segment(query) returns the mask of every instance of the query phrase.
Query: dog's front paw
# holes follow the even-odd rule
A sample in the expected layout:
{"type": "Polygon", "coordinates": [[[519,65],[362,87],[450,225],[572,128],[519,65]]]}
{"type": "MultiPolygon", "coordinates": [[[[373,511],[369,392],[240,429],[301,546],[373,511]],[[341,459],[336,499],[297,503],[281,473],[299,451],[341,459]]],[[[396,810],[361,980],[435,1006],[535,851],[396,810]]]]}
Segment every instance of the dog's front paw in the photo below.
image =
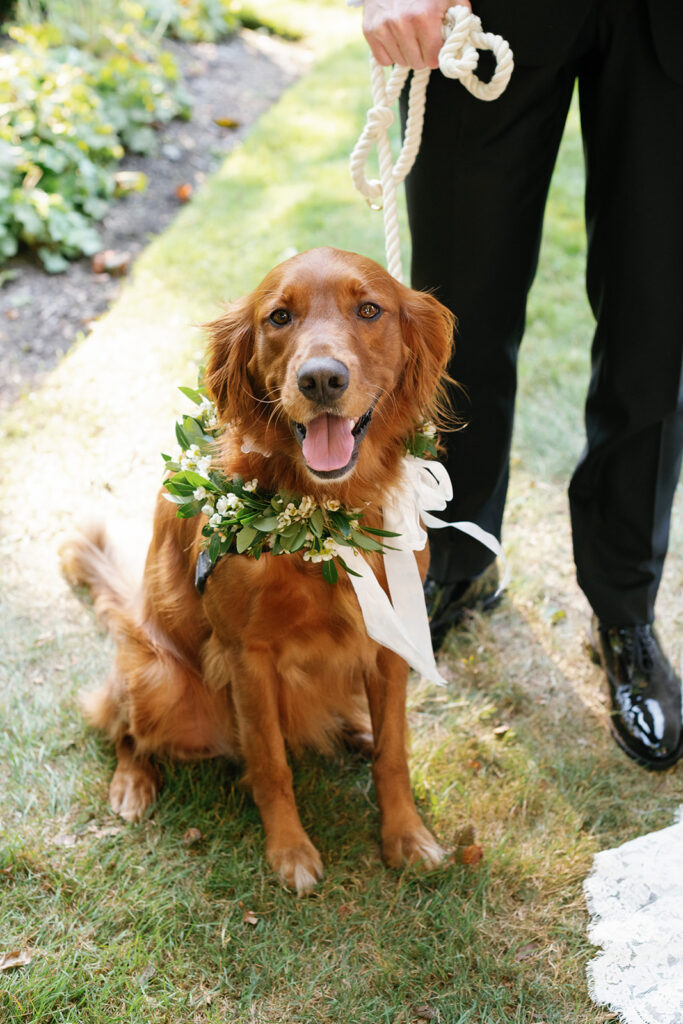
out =
{"type": "Polygon", "coordinates": [[[160,780],[157,772],[150,763],[136,765],[118,765],[111,782],[109,792],[109,799],[112,810],[128,822],[135,822],[141,819],[150,805],[155,801],[160,787],[160,780]]]}
{"type": "Polygon", "coordinates": [[[318,851],[304,834],[303,840],[295,845],[288,845],[274,848],[270,847],[267,852],[268,861],[285,887],[296,890],[298,897],[309,893],[323,877],[322,861],[318,851]]]}
{"type": "Polygon", "coordinates": [[[433,870],[443,863],[448,856],[448,852],[440,846],[432,835],[422,824],[417,825],[400,832],[383,832],[382,841],[382,855],[385,862],[388,866],[397,868],[409,864],[419,865],[427,870],[433,870]]]}

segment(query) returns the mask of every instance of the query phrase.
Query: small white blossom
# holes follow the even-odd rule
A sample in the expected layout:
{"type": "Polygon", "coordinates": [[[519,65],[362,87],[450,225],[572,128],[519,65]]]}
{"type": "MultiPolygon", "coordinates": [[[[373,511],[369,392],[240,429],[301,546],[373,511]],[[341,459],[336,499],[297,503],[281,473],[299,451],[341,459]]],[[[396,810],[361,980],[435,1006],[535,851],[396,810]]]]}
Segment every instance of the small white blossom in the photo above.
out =
{"type": "Polygon", "coordinates": [[[437,432],[435,424],[432,422],[427,422],[422,426],[421,431],[425,436],[430,437],[435,437],[437,432]]]}
{"type": "Polygon", "coordinates": [[[197,460],[196,467],[196,472],[201,476],[208,478],[211,465],[211,456],[203,456],[197,460]]]}
{"type": "Polygon", "coordinates": [[[205,428],[212,429],[217,426],[217,417],[216,408],[213,402],[207,398],[203,398],[198,410],[198,415],[201,419],[205,428]]]}
{"type": "Polygon", "coordinates": [[[203,514],[209,517],[213,516],[214,512],[213,506],[207,503],[207,504],[203,506],[201,510],[203,514]]]}
{"type": "Polygon", "coordinates": [[[336,499],[327,499],[324,506],[328,511],[338,511],[341,506],[340,502],[336,499]]]}
{"type": "Polygon", "coordinates": [[[243,486],[244,490],[250,492],[254,492],[258,485],[258,481],[255,477],[254,479],[245,482],[243,486]]]}
{"type": "Polygon", "coordinates": [[[303,559],[314,563],[318,563],[322,561],[324,556],[318,552],[314,552],[309,549],[303,552],[303,559]]]}
{"type": "Polygon", "coordinates": [[[211,515],[209,521],[209,525],[214,528],[216,528],[220,526],[222,522],[222,517],[219,513],[215,513],[211,515]]]}
{"type": "Polygon", "coordinates": [[[309,495],[304,495],[299,502],[299,514],[301,518],[309,518],[312,513],[314,512],[317,507],[315,500],[309,495]]]}
{"type": "Polygon", "coordinates": [[[202,500],[208,498],[208,492],[204,486],[200,486],[195,489],[193,493],[193,497],[197,500],[202,500]]]}

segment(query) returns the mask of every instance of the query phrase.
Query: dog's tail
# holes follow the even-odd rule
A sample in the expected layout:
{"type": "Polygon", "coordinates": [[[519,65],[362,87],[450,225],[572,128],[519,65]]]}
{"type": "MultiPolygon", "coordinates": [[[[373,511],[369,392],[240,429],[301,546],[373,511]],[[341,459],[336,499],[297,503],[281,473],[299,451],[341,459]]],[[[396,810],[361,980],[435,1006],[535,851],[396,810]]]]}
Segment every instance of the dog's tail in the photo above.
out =
{"type": "Polygon", "coordinates": [[[60,549],[61,566],[65,576],[72,585],[87,587],[91,593],[96,613],[113,633],[130,630],[137,596],[137,587],[128,577],[120,562],[103,526],[99,524],[91,524],[63,544],[60,549]]]}

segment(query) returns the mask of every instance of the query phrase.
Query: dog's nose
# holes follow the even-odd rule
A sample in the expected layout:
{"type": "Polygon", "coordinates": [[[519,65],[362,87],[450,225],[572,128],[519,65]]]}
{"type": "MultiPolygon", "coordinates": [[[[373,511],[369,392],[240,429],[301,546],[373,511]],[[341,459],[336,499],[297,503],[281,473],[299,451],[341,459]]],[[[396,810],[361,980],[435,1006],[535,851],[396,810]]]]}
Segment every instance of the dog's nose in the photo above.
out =
{"type": "Polygon", "coordinates": [[[349,369],[338,360],[328,357],[311,358],[303,363],[297,374],[297,380],[298,388],[305,397],[314,402],[320,403],[333,401],[341,396],[349,385],[349,369]]]}

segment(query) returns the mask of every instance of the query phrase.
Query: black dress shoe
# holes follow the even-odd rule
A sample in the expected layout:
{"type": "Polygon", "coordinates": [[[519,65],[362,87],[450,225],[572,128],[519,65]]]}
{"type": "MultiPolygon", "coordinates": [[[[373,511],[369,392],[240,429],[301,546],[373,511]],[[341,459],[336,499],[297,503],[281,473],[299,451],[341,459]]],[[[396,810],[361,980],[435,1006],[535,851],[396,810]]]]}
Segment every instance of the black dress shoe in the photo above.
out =
{"type": "Polygon", "coordinates": [[[607,676],[611,701],[611,730],[615,740],[622,750],[642,766],[658,771],[674,765],[683,752],[681,682],[660,646],[656,633],[650,624],[605,629],[594,616],[592,628],[594,650],[607,676]]]}
{"type": "Polygon", "coordinates": [[[498,591],[499,583],[498,565],[494,562],[481,574],[474,579],[450,583],[441,584],[428,575],[425,580],[424,590],[433,648],[436,653],[440,649],[449,630],[463,620],[468,610],[478,609],[484,611],[489,611],[500,603],[503,595],[498,591]]]}

